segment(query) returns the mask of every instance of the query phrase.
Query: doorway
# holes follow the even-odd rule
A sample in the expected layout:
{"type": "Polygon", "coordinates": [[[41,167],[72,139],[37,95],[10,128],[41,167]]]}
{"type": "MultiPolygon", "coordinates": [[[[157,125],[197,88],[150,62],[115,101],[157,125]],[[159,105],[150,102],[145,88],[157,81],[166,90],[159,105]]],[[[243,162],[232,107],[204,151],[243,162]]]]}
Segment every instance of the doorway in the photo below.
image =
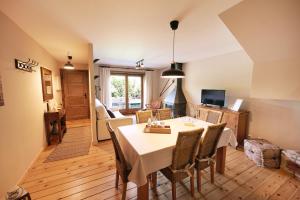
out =
{"type": "Polygon", "coordinates": [[[63,102],[66,113],[67,120],[87,119],[90,118],[89,95],[89,87],[88,70],[63,70],[61,71],[62,87],[62,94],[63,102]]]}

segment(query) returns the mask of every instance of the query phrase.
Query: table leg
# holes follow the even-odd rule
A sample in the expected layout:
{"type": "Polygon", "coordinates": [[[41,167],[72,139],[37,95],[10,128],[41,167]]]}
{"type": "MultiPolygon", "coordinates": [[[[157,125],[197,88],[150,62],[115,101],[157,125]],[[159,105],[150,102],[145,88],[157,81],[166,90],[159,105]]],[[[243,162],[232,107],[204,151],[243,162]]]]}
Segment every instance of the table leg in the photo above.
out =
{"type": "Polygon", "coordinates": [[[147,178],[147,182],[146,184],[139,187],[138,187],[137,191],[138,189],[137,194],[137,199],[140,200],[148,200],[149,198],[149,186],[148,188],[149,184],[148,180],[147,178]]]}
{"type": "Polygon", "coordinates": [[[221,174],[224,174],[225,170],[225,166],[226,154],[226,146],[222,147],[221,147],[217,149],[216,160],[216,171],[221,174]]]}
{"type": "Polygon", "coordinates": [[[151,175],[151,181],[150,186],[151,184],[151,190],[152,188],[155,192],[156,191],[157,183],[157,172],[153,172],[151,175]]]}

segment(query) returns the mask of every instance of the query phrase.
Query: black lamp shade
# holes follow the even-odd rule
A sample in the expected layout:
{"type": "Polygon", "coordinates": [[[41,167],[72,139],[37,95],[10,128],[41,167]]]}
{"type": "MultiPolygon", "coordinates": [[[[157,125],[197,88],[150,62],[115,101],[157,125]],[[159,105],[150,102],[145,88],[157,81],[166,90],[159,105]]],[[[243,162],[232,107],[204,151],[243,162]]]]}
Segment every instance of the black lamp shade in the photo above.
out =
{"type": "Polygon", "coordinates": [[[163,78],[184,78],[185,76],[184,72],[182,70],[176,69],[176,64],[174,63],[171,64],[171,69],[164,71],[161,76],[163,78]]]}

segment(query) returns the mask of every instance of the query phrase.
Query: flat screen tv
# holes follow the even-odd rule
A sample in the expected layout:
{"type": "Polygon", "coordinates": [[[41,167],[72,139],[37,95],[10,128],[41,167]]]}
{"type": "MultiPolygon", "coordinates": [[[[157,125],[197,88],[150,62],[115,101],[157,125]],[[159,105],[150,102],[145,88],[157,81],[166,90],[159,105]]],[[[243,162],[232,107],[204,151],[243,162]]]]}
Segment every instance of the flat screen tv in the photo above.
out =
{"type": "Polygon", "coordinates": [[[221,106],[219,107],[223,107],[225,102],[225,90],[218,90],[206,89],[202,89],[201,96],[201,103],[207,105],[207,104],[221,106]]]}

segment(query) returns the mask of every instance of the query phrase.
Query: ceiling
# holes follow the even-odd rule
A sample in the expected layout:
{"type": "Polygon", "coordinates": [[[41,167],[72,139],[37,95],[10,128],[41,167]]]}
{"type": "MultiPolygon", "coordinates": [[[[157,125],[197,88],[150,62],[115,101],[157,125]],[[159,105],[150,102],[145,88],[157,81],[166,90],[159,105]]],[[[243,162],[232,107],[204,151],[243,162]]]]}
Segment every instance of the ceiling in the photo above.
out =
{"type": "Polygon", "coordinates": [[[125,0],[12,0],[0,0],[0,10],[10,18],[60,62],[66,61],[67,51],[71,52],[75,63],[87,63],[88,58],[88,43],[93,43],[94,58],[100,58],[102,64],[129,66],[134,66],[136,61],[143,58],[146,67],[165,67],[172,61],[172,32],[169,26],[171,20],[176,19],[180,21],[179,27],[176,33],[175,62],[185,62],[202,59],[243,49],[218,16],[221,13],[242,0],[125,0]]]}

